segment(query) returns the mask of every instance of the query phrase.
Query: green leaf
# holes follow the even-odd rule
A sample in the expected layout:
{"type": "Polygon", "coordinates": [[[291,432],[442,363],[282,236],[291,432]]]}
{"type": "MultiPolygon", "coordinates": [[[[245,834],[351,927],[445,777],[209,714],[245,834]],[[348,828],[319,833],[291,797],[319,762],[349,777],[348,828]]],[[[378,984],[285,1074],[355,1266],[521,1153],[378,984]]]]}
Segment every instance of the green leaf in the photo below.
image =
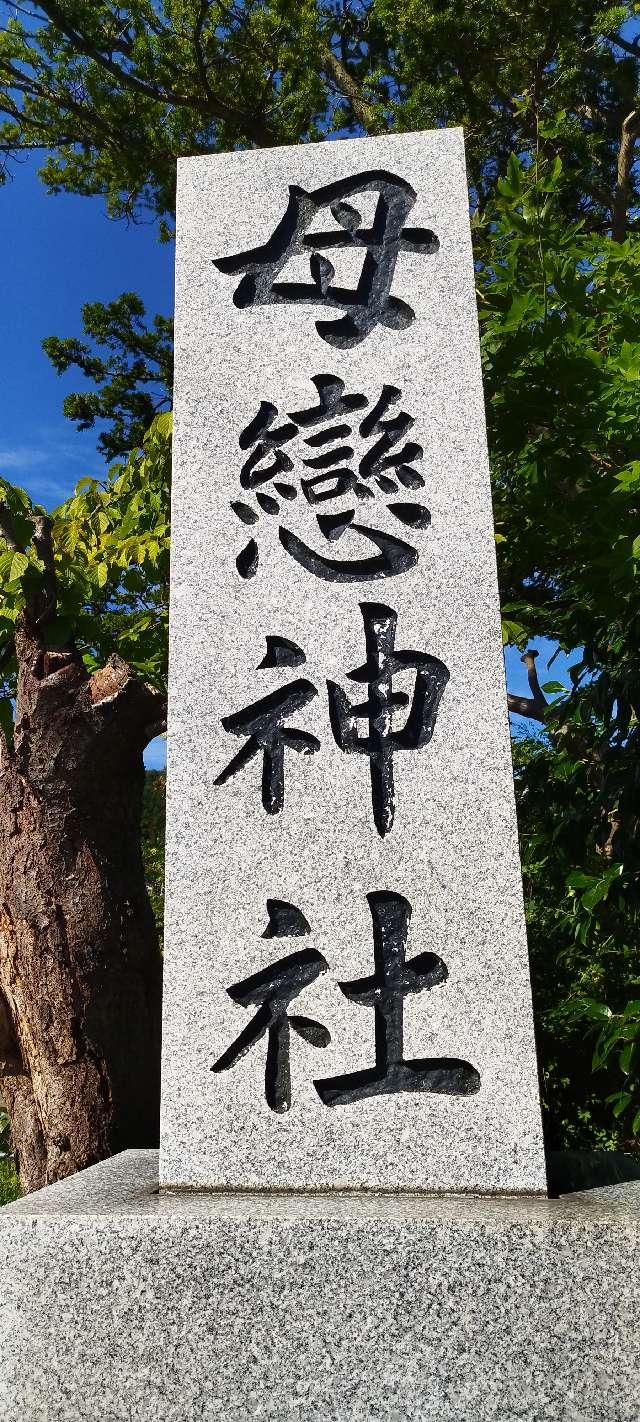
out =
{"type": "Polygon", "coordinates": [[[18,552],[12,552],[7,574],[7,583],[11,584],[19,581],[28,568],[30,560],[24,553],[18,552]]]}
{"type": "Polygon", "coordinates": [[[619,492],[636,492],[640,487],[640,461],[634,460],[627,465],[615,475],[616,482],[619,492]]]}
{"type": "Polygon", "coordinates": [[[526,637],[526,630],[522,625],[508,619],[503,619],[502,624],[502,637],[503,645],[512,644],[519,645],[526,637]]]}
{"type": "Polygon", "coordinates": [[[601,879],[594,884],[592,888],[588,889],[582,896],[581,901],[582,905],[586,910],[590,911],[598,905],[603,900],[607,897],[610,885],[605,879],[601,879]]]}
{"type": "Polygon", "coordinates": [[[572,888],[588,888],[594,884],[595,880],[594,876],[586,874],[580,870],[573,870],[566,876],[565,881],[566,886],[572,888]]]}
{"type": "Polygon", "coordinates": [[[157,416],[154,424],[153,429],[157,434],[166,439],[170,437],[172,433],[173,423],[173,411],[165,411],[157,416]]]}
{"type": "Polygon", "coordinates": [[[545,175],[541,184],[542,191],[550,193],[557,191],[563,171],[563,165],[561,157],[557,154],[550,168],[545,175]]]}
{"type": "Polygon", "coordinates": [[[588,998],[584,998],[580,1000],[579,1007],[581,1010],[581,1014],[593,1020],[609,1021],[613,1015],[611,1009],[604,1003],[588,998]]]}

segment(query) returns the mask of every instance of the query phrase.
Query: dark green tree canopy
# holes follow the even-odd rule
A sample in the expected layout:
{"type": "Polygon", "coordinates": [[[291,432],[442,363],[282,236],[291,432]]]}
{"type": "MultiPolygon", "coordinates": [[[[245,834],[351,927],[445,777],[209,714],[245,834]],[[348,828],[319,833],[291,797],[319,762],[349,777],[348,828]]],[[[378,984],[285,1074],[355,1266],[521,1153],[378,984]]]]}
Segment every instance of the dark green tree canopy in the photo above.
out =
{"type": "Polygon", "coordinates": [[[510,698],[512,706],[541,722],[541,735],[516,745],[516,781],[536,1004],[544,1048],[547,1103],[557,1144],[566,1143],[572,1101],[582,1092],[583,1138],[573,1109],[572,1143],[607,1139],[605,1123],[614,1116],[623,1142],[640,1133],[640,980],[637,949],[640,917],[640,454],[637,413],[640,378],[640,242],[632,235],[622,243],[587,231],[585,223],[567,220],[562,191],[566,178],[559,158],[552,164],[535,160],[525,164],[512,157],[477,234],[479,305],[505,639],[527,650],[533,638],[549,638],[575,657],[567,686],[553,681],[539,687],[534,652],[525,650],[532,696],[510,698]],[[585,1025],[599,1031],[593,1062],[602,1078],[588,1079],[593,1042],[585,1038],[585,1025]]]}
{"type": "Polygon", "coordinates": [[[105,195],[110,213],[134,215],[146,209],[163,219],[173,216],[176,158],[181,155],[313,140],[332,132],[356,133],[462,124],[466,130],[471,181],[481,207],[511,153],[529,151],[542,142],[547,157],[562,152],[574,182],[567,184],[566,197],[596,227],[612,218],[622,124],[636,104],[640,48],[624,36],[624,23],[638,11],[635,1],[606,6],[599,0],[481,0],[463,8],[454,0],[259,0],[135,0],[124,6],[109,0],[0,0],[5,27],[0,35],[0,147],[7,169],[12,155],[40,148],[47,153],[41,176],[50,190],[105,195]],[[540,120],[562,114],[555,138],[540,138],[540,120]]]}
{"type": "Polygon", "coordinates": [[[173,319],[156,315],[148,327],[144,303],[135,293],[126,292],[111,303],[89,302],[82,307],[83,334],[90,339],[47,337],[43,342],[44,349],[59,375],[76,366],[95,388],[67,395],[63,404],[64,413],[82,430],[93,428],[97,422],[108,424],[97,440],[98,450],[109,460],[116,459],[141,446],[155,415],[170,405],[173,371],[173,319]]]}

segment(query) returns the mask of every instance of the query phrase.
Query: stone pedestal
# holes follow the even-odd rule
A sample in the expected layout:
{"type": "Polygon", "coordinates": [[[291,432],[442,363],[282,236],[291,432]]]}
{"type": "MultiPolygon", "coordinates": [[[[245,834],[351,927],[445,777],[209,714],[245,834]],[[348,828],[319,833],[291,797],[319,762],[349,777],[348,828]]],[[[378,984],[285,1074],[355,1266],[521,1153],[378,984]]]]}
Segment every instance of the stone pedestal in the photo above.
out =
{"type": "Polygon", "coordinates": [[[7,1208],[0,1214],[0,1415],[4,1422],[237,1422],[260,1418],[323,1422],[561,1422],[637,1422],[640,1375],[638,1362],[640,1202],[639,1183],[551,1200],[374,1194],[158,1194],[156,1153],[130,1152],[7,1208]]]}

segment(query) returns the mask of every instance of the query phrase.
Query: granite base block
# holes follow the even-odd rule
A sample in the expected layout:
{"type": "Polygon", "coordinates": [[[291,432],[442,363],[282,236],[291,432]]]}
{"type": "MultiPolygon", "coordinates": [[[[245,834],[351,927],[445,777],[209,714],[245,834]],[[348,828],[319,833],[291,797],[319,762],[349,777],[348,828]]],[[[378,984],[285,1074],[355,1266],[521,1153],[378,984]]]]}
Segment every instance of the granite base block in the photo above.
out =
{"type": "Polygon", "coordinates": [[[155,1422],[264,1419],[424,1422],[637,1422],[640,1407],[639,1328],[640,1187],[637,1183],[555,1199],[469,1197],[185,1194],[158,1196],[156,1153],[129,1152],[0,1211],[0,1417],[6,1422],[155,1422]]]}

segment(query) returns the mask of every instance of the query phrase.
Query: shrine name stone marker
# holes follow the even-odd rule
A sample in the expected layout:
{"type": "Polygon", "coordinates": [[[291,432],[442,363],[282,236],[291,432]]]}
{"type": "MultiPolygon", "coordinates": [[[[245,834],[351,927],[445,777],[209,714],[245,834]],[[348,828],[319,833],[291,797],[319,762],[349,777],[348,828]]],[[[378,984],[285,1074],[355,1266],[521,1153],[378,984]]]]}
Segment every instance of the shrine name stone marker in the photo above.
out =
{"type": "Polygon", "coordinates": [[[179,164],[175,437],[161,1184],[174,1187],[373,1188],[536,1193],[545,1180],[508,731],[463,143],[456,130],[189,159],[179,164]]]}

